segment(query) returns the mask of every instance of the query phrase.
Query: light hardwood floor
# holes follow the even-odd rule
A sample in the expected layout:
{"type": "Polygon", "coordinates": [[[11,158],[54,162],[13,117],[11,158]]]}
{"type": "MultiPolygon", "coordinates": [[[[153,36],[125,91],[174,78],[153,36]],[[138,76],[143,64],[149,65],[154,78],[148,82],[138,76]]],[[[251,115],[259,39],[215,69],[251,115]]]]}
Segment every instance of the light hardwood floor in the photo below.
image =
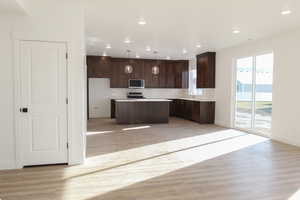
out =
{"type": "Polygon", "coordinates": [[[88,123],[87,150],[87,159],[85,165],[75,166],[54,166],[27,168],[20,170],[0,171],[0,199],[5,200],[113,200],[239,200],[296,200],[300,199],[297,192],[300,188],[300,148],[271,141],[265,138],[234,130],[226,129],[212,125],[201,125],[172,117],[170,124],[148,125],[116,125],[112,119],[93,119],[88,123]]]}

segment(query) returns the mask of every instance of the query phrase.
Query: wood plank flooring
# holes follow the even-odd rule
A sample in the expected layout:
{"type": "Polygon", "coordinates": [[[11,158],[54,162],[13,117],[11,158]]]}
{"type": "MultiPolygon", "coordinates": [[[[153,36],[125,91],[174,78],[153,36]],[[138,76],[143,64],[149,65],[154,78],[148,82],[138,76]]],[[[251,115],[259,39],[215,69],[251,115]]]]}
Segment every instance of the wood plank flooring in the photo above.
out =
{"type": "Polygon", "coordinates": [[[300,148],[272,141],[265,138],[230,129],[226,129],[212,125],[201,125],[188,121],[172,118],[169,124],[145,125],[116,125],[112,119],[94,119],[88,122],[87,145],[87,159],[85,165],[75,166],[54,166],[27,168],[19,170],[0,171],[0,199],[5,200],[153,200],[267,200],[300,200],[300,148]]]}

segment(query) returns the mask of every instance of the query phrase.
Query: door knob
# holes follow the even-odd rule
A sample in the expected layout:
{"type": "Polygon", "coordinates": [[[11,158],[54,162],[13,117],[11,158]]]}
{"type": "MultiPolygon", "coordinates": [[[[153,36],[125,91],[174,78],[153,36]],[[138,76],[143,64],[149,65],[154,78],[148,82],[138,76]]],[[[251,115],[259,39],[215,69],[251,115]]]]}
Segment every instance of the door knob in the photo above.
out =
{"type": "Polygon", "coordinates": [[[28,112],[28,108],[22,108],[21,107],[20,112],[25,113],[26,113],[28,112]]]}

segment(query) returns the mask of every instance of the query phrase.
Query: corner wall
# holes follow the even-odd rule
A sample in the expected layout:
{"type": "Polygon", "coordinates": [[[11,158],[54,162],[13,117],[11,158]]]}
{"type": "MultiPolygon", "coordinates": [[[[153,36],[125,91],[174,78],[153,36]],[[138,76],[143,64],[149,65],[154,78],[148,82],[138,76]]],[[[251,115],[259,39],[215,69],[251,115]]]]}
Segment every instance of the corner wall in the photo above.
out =
{"type": "Polygon", "coordinates": [[[13,62],[15,58],[13,56],[13,42],[15,39],[30,40],[53,41],[63,41],[67,42],[69,54],[68,67],[69,123],[70,152],[69,159],[69,164],[79,164],[84,161],[86,116],[85,115],[85,96],[84,89],[86,82],[84,41],[84,8],[80,0],[63,0],[59,1],[55,0],[32,0],[27,2],[26,6],[31,14],[27,16],[8,16],[4,19],[1,15],[0,26],[1,26],[0,37],[0,53],[1,57],[0,61],[1,91],[1,113],[0,117],[1,121],[0,148],[0,169],[9,169],[16,168],[15,157],[16,154],[15,149],[14,126],[13,113],[16,108],[13,104],[14,101],[13,96],[13,62]]]}
{"type": "Polygon", "coordinates": [[[274,51],[274,57],[273,102],[272,129],[271,138],[276,140],[295,145],[300,146],[300,129],[299,122],[300,108],[298,104],[300,101],[300,94],[299,90],[300,80],[300,62],[299,58],[300,54],[300,29],[291,32],[268,38],[261,40],[255,41],[236,47],[224,49],[217,52],[216,97],[217,102],[216,111],[216,124],[227,127],[232,127],[232,115],[233,63],[235,58],[253,55],[259,53],[263,53],[267,51],[274,51]]]}
{"type": "Polygon", "coordinates": [[[0,128],[1,126],[0,135],[0,169],[10,169],[14,168],[15,160],[15,154],[14,150],[15,146],[14,132],[13,113],[13,79],[12,56],[12,49],[11,32],[12,20],[10,16],[0,16],[0,53],[1,57],[0,62],[0,93],[1,91],[0,106],[1,113],[0,118],[0,128]]]}

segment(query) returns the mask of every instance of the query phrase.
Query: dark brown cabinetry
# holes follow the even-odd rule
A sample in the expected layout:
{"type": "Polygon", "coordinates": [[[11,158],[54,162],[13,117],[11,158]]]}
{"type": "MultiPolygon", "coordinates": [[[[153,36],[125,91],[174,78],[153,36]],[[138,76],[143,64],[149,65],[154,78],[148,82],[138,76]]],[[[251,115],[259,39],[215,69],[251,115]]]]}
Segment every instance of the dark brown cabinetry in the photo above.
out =
{"type": "Polygon", "coordinates": [[[186,119],[191,120],[192,120],[193,104],[193,102],[191,101],[179,99],[177,99],[176,102],[176,109],[175,109],[176,111],[175,116],[186,119]]]}
{"type": "Polygon", "coordinates": [[[174,72],[175,82],[175,88],[188,88],[188,80],[189,76],[188,73],[189,71],[188,66],[188,62],[181,61],[177,61],[175,62],[174,63],[174,68],[175,74],[174,72]]]}
{"type": "Polygon", "coordinates": [[[128,79],[141,79],[145,80],[145,88],[188,88],[188,81],[189,77],[188,70],[188,60],[173,61],[163,60],[139,59],[113,58],[109,57],[95,56],[87,56],[88,74],[88,78],[110,78],[111,82],[110,84],[111,88],[128,88],[128,79]],[[133,67],[133,72],[129,74],[125,74],[125,67],[128,63],[133,67]],[[159,67],[159,74],[153,74],[152,69],[155,65],[159,67]]]}
{"type": "Polygon", "coordinates": [[[165,83],[164,83],[166,88],[175,88],[175,69],[174,62],[172,61],[166,61],[165,64],[164,68],[165,72],[165,83]]]}
{"type": "Polygon", "coordinates": [[[201,54],[197,56],[197,88],[215,88],[215,65],[216,53],[214,52],[206,52],[208,53],[201,54]]]}
{"type": "Polygon", "coordinates": [[[131,74],[126,74],[124,70],[124,62],[119,60],[114,60],[110,63],[112,63],[111,67],[112,73],[110,85],[111,88],[119,88],[117,87],[123,88],[128,87],[128,79],[131,79],[131,74]]]}
{"type": "Polygon", "coordinates": [[[116,103],[115,105],[116,102],[113,98],[111,101],[111,118],[115,118],[115,113],[116,103]]]}
{"type": "Polygon", "coordinates": [[[209,124],[214,123],[215,113],[215,102],[194,101],[190,100],[176,99],[169,105],[171,105],[170,110],[170,115],[185,119],[194,121],[203,124],[209,124]]]}
{"type": "Polygon", "coordinates": [[[111,67],[111,59],[110,57],[94,56],[87,56],[87,64],[88,68],[87,69],[88,77],[93,78],[110,78],[112,74],[111,67]]]}
{"type": "Polygon", "coordinates": [[[111,70],[112,72],[110,88],[128,88],[128,80],[131,79],[144,79],[144,64],[141,60],[131,59],[132,60],[124,59],[119,58],[121,59],[112,58],[111,61],[111,70]],[[129,64],[131,65],[133,69],[132,73],[128,74],[125,71],[125,66],[127,65],[129,64]]]}
{"type": "Polygon", "coordinates": [[[215,102],[200,102],[200,120],[197,122],[202,123],[214,123],[215,115],[215,102]]]}
{"type": "Polygon", "coordinates": [[[175,102],[175,114],[174,116],[182,118],[185,116],[183,114],[184,110],[184,102],[182,100],[176,99],[175,102]]]}
{"type": "Polygon", "coordinates": [[[200,102],[196,101],[192,101],[192,121],[199,122],[199,124],[201,120],[200,119],[200,102]]]}
{"type": "Polygon", "coordinates": [[[133,69],[133,73],[131,77],[135,79],[144,79],[145,75],[145,71],[144,62],[141,60],[137,60],[139,59],[135,60],[132,63],[133,69]]]}
{"type": "Polygon", "coordinates": [[[171,101],[169,105],[170,105],[169,112],[170,110],[170,116],[175,116],[176,112],[176,99],[170,99],[171,101]]]}
{"type": "Polygon", "coordinates": [[[115,107],[116,107],[115,111],[115,115],[116,121],[119,124],[131,124],[148,123],[146,124],[153,123],[168,123],[169,121],[169,101],[154,101],[148,100],[150,101],[116,101],[115,107]]]}
{"type": "MultiPolygon", "coordinates": [[[[172,100],[169,105],[169,112],[170,116],[177,117],[197,122],[201,124],[214,124],[215,112],[215,102],[207,101],[198,101],[179,99],[169,99],[172,100]]],[[[111,100],[111,118],[115,118],[115,100],[111,100]]]]}
{"type": "Polygon", "coordinates": [[[149,60],[148,61],[144,61],[144,73],[145,87],[148,88],[159,88],[160,86],[160,74],[156,75],[152,73],[152,67],[156,65],[159,67],[160,67],[160,63],[156,62],[158,61],[149,60]]]}

